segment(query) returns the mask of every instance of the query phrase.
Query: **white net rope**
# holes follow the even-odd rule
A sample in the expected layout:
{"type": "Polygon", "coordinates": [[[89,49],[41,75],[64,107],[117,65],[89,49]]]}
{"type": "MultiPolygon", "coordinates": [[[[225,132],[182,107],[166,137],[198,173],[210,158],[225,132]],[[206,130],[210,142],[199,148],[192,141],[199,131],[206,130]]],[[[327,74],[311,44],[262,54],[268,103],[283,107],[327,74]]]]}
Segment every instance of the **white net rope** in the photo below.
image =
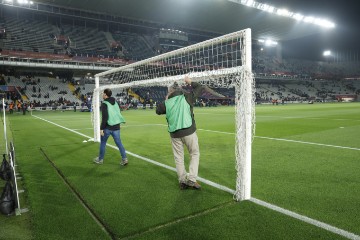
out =
{"type": "Polygon", "coordinates": [[[129,91],[129,89],[144,88],[158,86],[168,86],[176,82],[180,85],[184,85],[184,80],[185,76],[189,76],[194,82],[198,82],[209,87],[220,88],[235,88],[235,94],[236,142],[235,150],[236,156],[236,168],[237,172],[236,189],[234,197],[237,200],[250,199],[250,193],[249,185],[251,169],[251,145],[255,119],[254,114],[254,79],[251,70],[251,31],[248,29],[226,35],[187,47],[144,60],[101,73],[96,75],[96,87],[93,94],[93,104],[92,119],[94,127],[94,140],[99,142],[100,136],[99,131],[100,121],[99,117],[100,99],[100,95],[105,88],[129,91]]]}

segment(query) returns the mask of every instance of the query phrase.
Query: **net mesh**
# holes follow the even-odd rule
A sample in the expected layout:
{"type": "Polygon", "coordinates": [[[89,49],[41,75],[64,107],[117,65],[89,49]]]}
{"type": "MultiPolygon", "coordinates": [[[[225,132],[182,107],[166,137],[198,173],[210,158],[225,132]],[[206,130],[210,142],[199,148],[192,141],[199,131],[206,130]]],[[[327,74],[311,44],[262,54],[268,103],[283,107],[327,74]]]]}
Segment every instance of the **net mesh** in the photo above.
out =
{"type": "Polygon", "coordinates": [[[254,112],[254,79],[251,70],[251,33],[250,28],[216,38],[157,56],[98,74],[95,77],[96,81],[92,104],[92,119],[94,127],[94,141],[100,141],[100,135],[99,129],[100,123],[100,94],[105,88],[116,89],[119,91],[126,89],[142,87],[163,86],[168,86],[176,81],[180,86],[184,84],[184,80],[185,76],[189,76],[194,82],[198,82],[210,87],[223,88],[235,88],[235,100],[236,144],[235,148],[237,177],[236,188],[234,196],[236,200],[250,199],[251,149],[251,145],[255,119],[254,112]]]}

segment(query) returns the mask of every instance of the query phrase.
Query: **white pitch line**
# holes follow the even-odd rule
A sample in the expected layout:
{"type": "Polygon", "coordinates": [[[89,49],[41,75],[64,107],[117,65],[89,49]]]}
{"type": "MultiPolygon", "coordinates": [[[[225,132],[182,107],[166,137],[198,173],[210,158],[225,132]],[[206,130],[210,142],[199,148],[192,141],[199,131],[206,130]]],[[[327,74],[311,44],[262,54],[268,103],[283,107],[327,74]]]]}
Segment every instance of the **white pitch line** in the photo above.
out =
{"type": "MultiPolygon", "coordinates": [[[[122,125],[121,128],[136,127],[151,126],[168,126],[164,124],[142,124],[140,125],[122,125]]],[[[81,130],[85,130],[92,129],[94,128],[83,128],[79,129],[71,129],[77,131],[81,130]]]]}
{"type": "Polygon", "coordinates": [[[325,223],[320,221],[316,220],[310,218],[285,209],[269,203],[259,200],[255,198],[251,198],[250,201],[257,204],[270,209],[299,220],[318,227],[347,238],[353,240],[360,240],[360,236],[355,234],[338,228],[325,223]]]}
{"type": "Polygon", "coordinates": [[[329,120],[338,121],[360,121],[360,120],[356,119],[333,119],[317,117],[313,117],[299,116],[290,116],[286,117],[276,116],[258,116],[255,118],[268,118],[285,119],[295,119],[312,120],[326,120],[331,121],[329,120]]]}
{"type": "Polygon", "coordinates": [[[91,138],[90,137],[84,134],[80,133],[76,131],[65,127],[50,121],[42,118],[35,115],[31,115],[34,117],[49,123],[64,129],[72,132],[87,138],[91,138]]]}
{"type": "MultiPolygon", "coordinates": [[[[328,144],[324,144],[311,142],[301,141],[288,139],[276,138],[267,137],[259,136],[255,136],[255,138],[266,139],[280,141],[292,142],[296,143],[312,145],[328,147],[336,148],[353,150],[360,151],[360,148],[356,148],[350,147],[340,146],[328,144]]],[[[218,133],[230,135],[235,135],[235,133],[225,132],[221,131],[217,131],[204,129],[196,129],[200,131],[218,133]]],[[[145,124],[141,125],[135,125],[121,126],[124,127],[128,127],[151,126],[168,126],[165,124],[145,124]]]]}
{"type": "Polygon", "coordinates": [[[297,143],[313,145],[320,146],[330,147],[344,149],[355,150],[360,151],[360,148],[356,148],[340,146],[325,144],[309,142],[300,141],[296,140],[283,139],[279,138],[274,138],[258,136],[254,136],[257,138],[273,140],[280,141],[284,141],[297,143]]]}
{"type": "MultiPolygon", "coordinates": [[[[259,136],[255,136],[255,138],[266,139],[280,141],[284,141],[297,143],[304,144],[312,145],[329,147],[336,148],[353,150],[360,151],[360,148],[356,148],[350,147],[340,146],[328,144],[324,144],[311,142],[301,141],[288,139],[276,138],[267,137],[259,136]]],[[[144,124],[140,125],[132,125],[122,126],[122,128],[132,127],[151,126],[168,126],[165,124],[144,124]]],[[[235,135],[235,133],[226,132],[220,131],[211,130],[203,129],[196,129],[200,131],[218,133],[230,135],[235,135]]],[[[91,129],[93,128],[88,128],[91,129]]]]}
{"type": "Polygon", "coordinates": [[[196,129],[198,130],[208,132],[218,133],[230,135],[235,135],[235,133],[224,132],[220,131],[209,130],[203,129],[196,129]]]}
{"type": "MultiPolygon", "coordinates": [[[[360,240],[360,236],[355,234],[335,227],[325,223],[296,213],[277,206],[257,199],[255,198],[251,198],[250,201],[254,203],[270,209],[281,213],[307,223],[342,236],[352,240],[360,240]]],[[[140,159],[156,165],[172,171],[176,172],[176,169],[165,164],[160,163],[154,160],[149,159],[128,151],[126,153],[140,159]]],[[[235,191],[229,188],[206,179],[199,177],[198,178],[199,181],[211,186],[230,193],[234,195],[235,191]]],[[[85,137],[90,138],[90,137],[86,135],[52,122],[50,121],[34,115],[31,115],[34,117],[54,125],[77,134],[85,137]]],[[[106,145],[114,149],[118,149],[117,147],[109,144],[106,145]]]]}
{"type": "MultiPolygon", "coordinates": [[[[295,140],[285,139],[279,138],[275,138],[259,136],[255,136],[255,138],[266,139],[280,141],[284,141],[297,143],[313,145],[320,146],[331,147],[336,148],[353,150],[360,151],[360,148],[347,147],[334,145],[317,143],[312,142],[308,142],[295,140]]],[[[210,132],[219,133],[224,134],[235,135],[235,133],[231,133],[227,132],[217,131],[202,129],[198,129],[198,130],[210,132]]]]}

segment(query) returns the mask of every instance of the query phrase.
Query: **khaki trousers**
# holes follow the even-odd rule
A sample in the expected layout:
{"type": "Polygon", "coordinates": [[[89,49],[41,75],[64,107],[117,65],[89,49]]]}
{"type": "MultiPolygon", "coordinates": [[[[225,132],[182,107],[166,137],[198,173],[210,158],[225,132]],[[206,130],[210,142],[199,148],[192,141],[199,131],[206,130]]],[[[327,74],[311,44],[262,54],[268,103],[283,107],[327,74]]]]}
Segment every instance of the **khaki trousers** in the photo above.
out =
{"type": "Polygon", "coordinates": [[[191,181],[196,182],[197,177],[198,173],[199,162],[200,154],[198,142],[198,138],[196,132],[192,134],[181,138],[171,138],[172,146],[177,173],[179,182],[185,182],[187,179],[191,181]],[[188,177],[187,174],[184,162],[184,145],[186,146],[190,156],[189,171],[188,177]]]}

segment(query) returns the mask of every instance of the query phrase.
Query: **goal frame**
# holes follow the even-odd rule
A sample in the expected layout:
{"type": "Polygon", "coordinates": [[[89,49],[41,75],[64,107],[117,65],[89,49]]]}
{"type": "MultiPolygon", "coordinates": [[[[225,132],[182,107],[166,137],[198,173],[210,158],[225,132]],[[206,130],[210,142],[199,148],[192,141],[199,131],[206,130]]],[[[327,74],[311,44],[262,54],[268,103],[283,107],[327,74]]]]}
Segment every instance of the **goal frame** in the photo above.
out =
{"type": "MultiPolygon", "coordinates": [[[[115,73],[130,68],[134,68],[152,61],[156,61],[179,54],[183,52],[190,51],[204,45],[211,44],[223,38],[235,36],[241,32],[245,32],[243,41],[245,45],[243,49],[244,58],[242,60],[242,72],[246,72],[251,78],[250,82],[242,82],[237,80],[235,84],[235,140],[236,170],[237,174],[236,179],[236,189],[234,192],[234,198],[236,201],[249,200],[251,197],[251,171],[252,147],[253,133],[255,128],[254,125],[254,87],[252,71],[252,53],[251,30],[250,28],[225,35],[170,52],[166,53],[147,59],[117,68],[106,71],[95,75],[95,87],[93,97],[93,103],[95,103],[93,107],[94,142],[100,142],[100,133],[99,129],[100,123],[100,92],[106,88],[114,89],[120,86],[108,85],[100,86],[100,78],[110,74],[115,73]],[[242,88],[241,94],[237,92],[237,88],[242,88]]],[[[124,88],[146,86],[150,82],[156,84],[160,84],[164,82],[169,82],[169,77],[172,82],[184,79],[185,75],[169,76],[166,81],[163,77],[147,80],[141,80],[120,84],[124,88]]],[[[187,74],[190,78],[197,77],[201,72],[187,74]]],[[[212,74],[217,74],[216,69],[212,74]]],[[[227,69],[231,73],[233,69],[227,69]]]]}

